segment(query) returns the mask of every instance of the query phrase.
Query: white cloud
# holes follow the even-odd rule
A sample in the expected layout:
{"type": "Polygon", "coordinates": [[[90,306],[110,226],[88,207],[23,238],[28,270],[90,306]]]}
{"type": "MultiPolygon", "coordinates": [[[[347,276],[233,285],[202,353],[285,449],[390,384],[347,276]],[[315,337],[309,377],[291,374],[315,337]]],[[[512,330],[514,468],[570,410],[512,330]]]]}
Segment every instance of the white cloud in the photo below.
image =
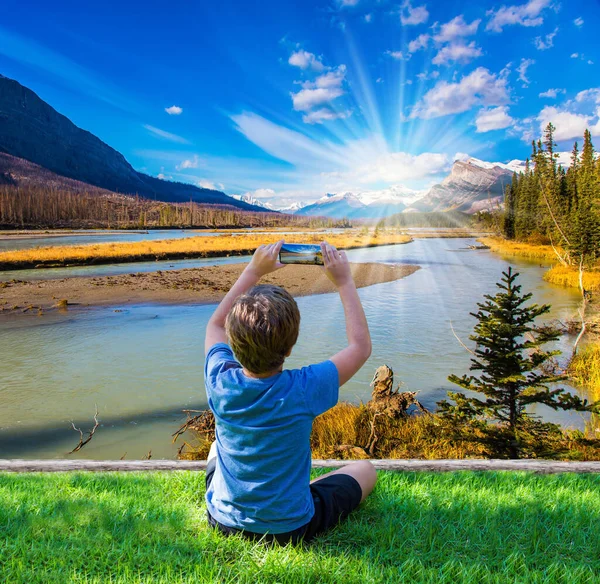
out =
{"type": "Polygon", "coordinates": [[[372,14],[370,13],[366,14],[365,13],[364,18],[363,16],[365,22],[370,23],[372,20],[372,14]]]}
{"type": "Polygon", "coordinates": [[[169,114],[170,115],[180,115],[183,111],[184,110],[180,107],[175,105],[165,108],[165,112],[169,114]]]}
{"type": "Polygon", "coordinates": [[[333,87],[329,88],[303,89],[296,93],[292,93],[292,98],[294,110],[306,112],[315,107],[332,101],[338,97],[342,96],[345,92],[339,87],[333,87]]]}
{"type": "Polygon", "coordinates": [[[517,67],[517,71],[519,74],[519,78],[523,83],[523,87],[526,87],[530,82],[527,76],[527,70],[531,65],[535,63],[535,60],[531,59],[526,59],[522,58],[519,67],[517,67]]]}
{"type": "Polygon", "coordinates": [[[249,196],[256,199],[267,199],[265,200],[271,199],[276,196],[276,192],[272,189],[268,188],[260,188],[255,190],[246,192],[243,196],[249,196]]]}
{"type": "Polygon", "coordinates": [[[515,121],[508,113],[508,106],[495,107],[497,108],[481,109],[478,113],[475,121],[476,125],[476,132],[480,133],[507,128],[509,126],[515,121]]]}
{"type": "Polygon", "coordinates": [[[598,88],[591,88],[580,92],[576,95],[575,100],[578,103],[589,101],[593,102],[596,104],[600,104],[600,87],[598,88]]]}
{"type": "MultiPolygon", "coordinates": [[[[319,139],[313,139],[304,134],[276,124],[253,113],[243,113],[232,118],[240,132],[267,153],[296,167],[295,175],[302,184],[305,193],[310,191],[316,195],[326,192],[354,191],[361,185],[368,185],[372,188],[382,188],[384,184],[392,185],[407,181],[421,181],[447,172],[452,165],[446,154],[427,152],[417,155],[404,152],[390,152],[386,140],[376,133],[367,138],[340,143],[319,139]]],[[[290,187],[277,188],[271,180],[270,187],[275,189],[279,196],[285,196],[280,192],[290,187]]],[[[285,175],[295,176],[287,171],[285,175]]]]}
{"type": "MultiPolygon", "coordinates": [[[[197,186],[201,187],[202,188],[213,190],[218,190],[217,186],[212,182],[206,179],[201,179],[197,181],[197,186]]],[[[224,188],[222,184],[219,184],[219,188],[222,189],[224,188]]]]}
{"type": "Polygon", "coordinates": [[[578,27],[579,27],[583,26],[584,22],[584,19],[580,17],[578,17],[572,22],[578,27]]]}
{"type": "Polygon", "coordinates": [[[419,80],[424,81],[430,79],[437,79],[440,75],[439,71],[435,70],[434,71],[428,72],[423,72],[416,75],[416,76],[419,80]]]}
{"type": "Polygon", "coordinates": [[[231,117],[238,130],[249,140],[266,152],[279,159],[295,165],[302,166],[320,161],[333,165],[343,162],[336,157],[332,157],[332,153],[327,144],[314,141],[303,134],[272,122],[256,114],[245,112],[231,117]]]}
{"type": "Polygon", "coordinates": [[[553,40],[556,35],[558,31],[558,26],[553,32],[548,34],[543,37],[539,36],[535,38],[533,42],[535,46],[538,50],[545,50],[550,49],[553,45],[553,40]]]}
{"type": "Polygon", "coordinates": [[[408,50],[410,54],[417,52],[418,50],[426,48],[429,42],[430,38],[429,34],[421,34],[414,40],[409,42],[408,46],[408,50]]]}
{"type": "Polygon", "coordinates": [[[189,144],[189,141],[184,138],[174,134],[165,131],[150,125],[146,124],[143,127],[155,136],[159,137],[159,138],[178,143],[189,144]]]}
{"type": "Polygon", "coordinates": [[[380,77],[376,79],[376,83],[382,83],[384,82],[383,78],[380,77]]]}
{"type": "Polygon", "coordinates": [[[344,181],[348,184],[374,184],[380,182],[391,184],[412,180],[421,179],[442,173],[449,169],[450,163],[447,154],[431,153],[424,153],[417,156],[404,152],[394,152],[380,155],[356,164],[356,166],[342,173],[336,172],[326,172],[321,175],[326,179],[335,179],[344,181]]]}
{"type": "Polygon", "coordinates": [[[577,58],[579,57],[579,53],[572,53],[571,56],[571,58],[577,58]]]}
{"type": "Polygon", "coordinates": [[[386,50],[384,54],[396,60],[402,60],[403,58],[403,53],[400,51],[394,51],[386,50]]]}
{"type": "Polygon", "coordinates": [[[325,70],[325,67],[322,62],[320,57],[315,56],[314,54],[301,49],[292,53],[288,60],[288,64],[298,67],[303,70],[310,69],[317,72],[325,70]]]}
{"type": "MultiPolygon", "coordinates": [[[[346,67],[341,65],[334,70],[320,76],[314,81],[307,81],[302,84],[303,89],[296,93],[291,93],[294,110],[298,111],[307,112],[311,109],[332,101],[341,96],[345,93],[342,88],[342,84],[345,78],[346,67]]],[[[308,123],[315,123],[313,121],[308,123]]]]}
{"type": "Polygon", "coordinates": [[[303,122],[310,124],[320,124],[326,121],[330,121],[347,118],[353,113],[348,110],[340,112],[336,112],[328,108],[321,108],[309,112],[303,116],[303,122]]]}
{"type": "Polygon", "coordinates": [[[176,169],[180,171],[186,169],[194,169],[199,167],[201,162],[199,156],[195,155],[190,159],[186,159],[176,166],[176,169]]]}
{"type": "Polygon", "coordinates": [[[480,19],[474,20],[471,24],[467,24],[464,19],[463,15],[459,15],[450,21],[442,25],[438,34],[434,36],[434,40],[439,43],[443,43],[450,42],[462,37],[470,36],[476,33],[481,20],[480,19]]]}
{"type": "Polygon", "coordinates": [[[552,98],[552,99],[557,97],[559,93],[566,93],[565,89],[564,89],[553,88],[549,89],[545,92],[540,93],[539,96],[541,98],[552,98]]]}
{"type": "Polygon", "coordinates": [[[334,70],[319,76],[313,82],[307,81],[302,83],[302,87],[306,89],[339,87],[344,82],[346,71],[346,65],[340,65],[334,70]]]}
{"type": "Polygon", "coordinates": [[[487,68],[479,67],[456,83],[449,83],[445,81],[441,81],[425,94],[420,102],[412,110],[410,117],[426,119],[434,118],[466,111],[477,105],[492,106],[504,105],[509,99],[505,76],[492,74],[487,68]]]}
{"type": "Polygon", "coordinates": [[[401,23],[404,25],[416,25],[424,23],[428,20],[429,13],[425,5],[413,7],[410,0],[406,0],[401,7],[400,15],[401,23]]]}
{"type": "Polygon", "coordinates": [[[530,0],[524,4],[519,5],[503,6],[496,10],[490,10],[486,12],[486,15],[491,17],[486,27],[485,31],[501,32],[505,26],[515,25],[519,25],[527,27],[533,27],[543,25],[543,19],[540,15],[543,10],[551,5],[551,0],[530,0]]]}
{"type": "Polygon", "coordinates": [[[337,0],[337,4],[342,8],[352,6],[354,6],[358,4],[360,0],[337,0]]]}
{"type": "MultiPolygon", "coordinates": [[[[593,135],[600,135],[600,121],[597,121],[595,125],[592,122],[594,116],[575,113],[554,107],[550,106],[545,106],[538,116],[540,132],[543,132],[548,123],[552,123],[556,128],[554,138],[557,142],[582,137],[586,129],[590,129],[593,135]]],[[[595,112],[597,117],[599,112],[595,112]]]]}
{"type": "Polygon", "coordinates": [[[461,42],[452,43],[441,48],[431,62],[436,65],[442,65],[454,62],[468,63],[473,59],[482,55],[482,49],[476,46],[474,41],[473,41],[467,45],[461,42]]]}

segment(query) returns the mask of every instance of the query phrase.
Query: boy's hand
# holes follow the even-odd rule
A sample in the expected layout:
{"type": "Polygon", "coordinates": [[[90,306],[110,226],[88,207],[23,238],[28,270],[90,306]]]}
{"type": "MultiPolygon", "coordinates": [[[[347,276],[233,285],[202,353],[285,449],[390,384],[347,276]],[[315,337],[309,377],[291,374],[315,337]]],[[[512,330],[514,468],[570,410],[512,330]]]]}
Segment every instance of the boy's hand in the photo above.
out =
{"type": "Polygon", "coordinates": [[[285,240],[281,240],[273,244],[263,244],[257,248],[249,264],[246,269],[251,272],[259,278],[267,274],[275,271],[286,266],[278,261],[279,252],[285,240]]]}
{"type": "Polygon", "coordinates": [[[321,247],[324,263],[324,268],[327,276],[338,289],[348,283],[353,283],[353,279],[347,257],[344,251],[339,252],[335,247],[325,242],[321,242],[321,247]]]}

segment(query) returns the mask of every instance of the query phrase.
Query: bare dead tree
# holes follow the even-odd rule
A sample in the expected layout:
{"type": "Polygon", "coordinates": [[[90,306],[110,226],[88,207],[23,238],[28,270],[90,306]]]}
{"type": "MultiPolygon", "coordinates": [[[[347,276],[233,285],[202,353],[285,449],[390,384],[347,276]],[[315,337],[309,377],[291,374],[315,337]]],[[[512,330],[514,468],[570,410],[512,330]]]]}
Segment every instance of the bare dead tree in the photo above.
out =
{"type": "Polygon", "coordinates": [[[587,327],[586,318],[586,313],[588,301],[588,294],[583,285],[584,261],[583,254],[580,259],[579,272],[579,286],[582,296],[582,302],[578,311],[581,321],[581,328],[573,346],[573,358],[576,354],[579,343],[584,335],[587,327]]]}

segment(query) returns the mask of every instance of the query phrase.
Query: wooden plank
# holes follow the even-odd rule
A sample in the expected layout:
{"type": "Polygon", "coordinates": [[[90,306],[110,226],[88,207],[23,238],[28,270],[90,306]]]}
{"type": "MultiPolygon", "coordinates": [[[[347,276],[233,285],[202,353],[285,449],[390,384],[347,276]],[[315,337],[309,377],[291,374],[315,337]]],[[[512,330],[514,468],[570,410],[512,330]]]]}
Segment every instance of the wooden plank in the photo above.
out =
{"type": "MultiPolygon", "coordinates": [[[[475,459],[459,460],[382,459],[371,461],[377,469],[383,470],[409,472],[486,471],[525,471],[544,474],[569,472],[580,473],[600,473],[600,462],[569,462],[546,460],[496,460],[475,459]]],[[[97,472],[168,471],[203,471],[206,467],[206,461],[163,460],[5,460],[0,459],[0,472],[69,472],[74,471],[97,472]]],[[[338,468],[346,465],[353,461],[331,460],[313,460],[313,468],[338,468]]]]}

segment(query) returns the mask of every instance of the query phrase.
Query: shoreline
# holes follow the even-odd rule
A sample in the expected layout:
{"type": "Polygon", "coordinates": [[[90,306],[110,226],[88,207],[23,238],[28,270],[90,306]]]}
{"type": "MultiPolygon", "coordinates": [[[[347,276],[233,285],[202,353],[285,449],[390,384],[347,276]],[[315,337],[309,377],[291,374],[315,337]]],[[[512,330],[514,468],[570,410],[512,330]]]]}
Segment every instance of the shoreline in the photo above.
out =
{"type": "MultiPolygon", "coordinates": [[[[148,303],[171,304],[207,304],[219,302],[231,287],[247,264],[234,264],[142,273],[135,273],[113,276],[65,278],[52,280],[15,281],[0,283],[0,315],[28,314],[41,316],[49,311],[68,310],[72,307],[122,306],[148,303]]],[[[293,265],[263,277],[261,283],[282,286],[295,297],[331,293],[337,290],[318,266],[293,265]]],[[[358,288],[399,280],[419,270],[420,266],[373,263],[353,264],[351,269],[358,288]]]]}
{"type": "MultiPolygon", "coordinates": [[[[90,243],[73,246],[57,246],[0,252],[0,271],[15,271],[33,269],[62,268],[114,264],[122,264],[151,261],[168,261],[251,255],[261,243],[273,243],[281,237],[281,232],[272,231],[266,232],[228,232],[209,238],[199,236],[173,239],[144,240],[137,242],[90,243]]],[[[326,239],[340,249],[350,250],[412,243],[415,239],[460,238],[473,238],[486,237],[483,232],[458,230],[413,231],[409,229],[401,232],[386,232],[375,235],[361,233],[355,230],[339,233],[326,233],[326,239]]],[[[318,244],[323,238],[324,231],[305,231],[296,233],[296,243],[318,244]]],[[[20,239],[31,237],[24,235],[20,239]]]]}
{"type": "MultiPolygon", "coordinates": [[[[550,245],[532,244],[510,240],[497,236],[491,237],[479,237],[478,241],[489,247],[492,252],[505,257],[517,257],[546,264],[547,269],[543,276],[545,282],[563,287],[579,289],[580,285],[578,268],[574,266],[565,266],[561,265],[556,252],[550,245]]],[[[586,269],[583,274],[583,285],[585,290],[597,293],[600,289],[600,269],[586,269]]]]}

